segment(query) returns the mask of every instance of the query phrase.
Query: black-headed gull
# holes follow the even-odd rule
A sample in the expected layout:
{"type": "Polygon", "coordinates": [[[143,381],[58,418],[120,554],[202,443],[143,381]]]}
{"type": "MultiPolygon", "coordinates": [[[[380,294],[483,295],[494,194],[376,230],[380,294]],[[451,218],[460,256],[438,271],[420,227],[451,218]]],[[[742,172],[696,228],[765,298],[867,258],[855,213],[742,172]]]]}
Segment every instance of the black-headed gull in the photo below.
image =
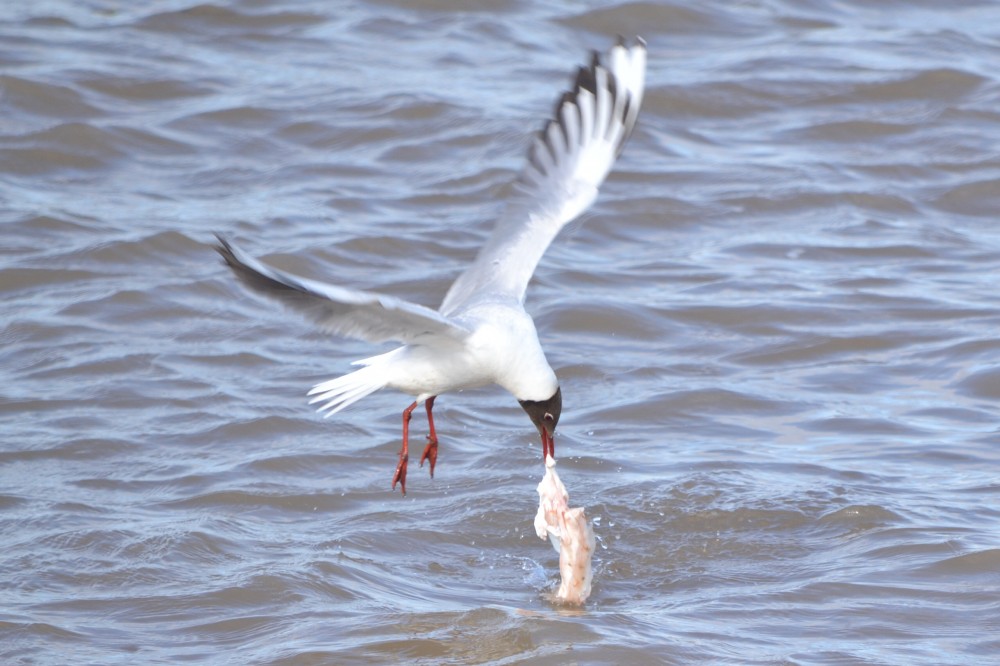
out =
{"type": "Polygon", "coordinates": [[[487,242],[469,268],[452,285],[438,310],[379,294],[358,291],[295,276],[270,267],[238,250],[220,236],[217,251],[246,285],[308,314],[329,332],[373,342],[396,341],[404,345],[387,353],[355,362],[362,369],[317,385],[309,393],[329,416],[377,390],[390,387],[416,397],[404,411],[402,445],[391,488],[399,482],[405,495],[410,417],[419,404],[425,403],[430,433],[420,464],[427,460],[433,477],[438,444],[432,413],[435,398],[445,392],[496,384],[513,394],[536,427],[542,439],[543,461],[554,454],[554,431],[561,415],[562,397],[558,381],[541,348],[533,321],[523,308],[526,287],[542,255],[561,228],[590,206],[634,127],[643,96],[646,55],[645,41],[638,37],[631,46],[620,40],[603,58],[595,52],[590,64],[579,69],[572,87],[557,102],[554,115],[532,142],[526,164],[514,185],[514,193],[487,242]]]}

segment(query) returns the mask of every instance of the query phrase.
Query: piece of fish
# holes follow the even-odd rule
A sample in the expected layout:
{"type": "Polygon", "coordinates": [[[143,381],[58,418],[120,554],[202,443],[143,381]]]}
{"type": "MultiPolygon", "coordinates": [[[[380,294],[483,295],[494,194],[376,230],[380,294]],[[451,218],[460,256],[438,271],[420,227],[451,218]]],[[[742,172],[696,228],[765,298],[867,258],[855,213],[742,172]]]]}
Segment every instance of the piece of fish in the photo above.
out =
{"type": "Polygon", "coordinates": [[[555,460],[550,456],[546,456],[546,473],[537,488],[539,495],[539,507],[534,522],[536,532],[541,539],[548,539],[559,554],[561,581],[555,596],[555,600],[569,604],[583,604],[591,592],[592,573],[591,562],[596,541],[594,534],[583,507],[568,508],[568,493],[555,470],[555,460]]]}

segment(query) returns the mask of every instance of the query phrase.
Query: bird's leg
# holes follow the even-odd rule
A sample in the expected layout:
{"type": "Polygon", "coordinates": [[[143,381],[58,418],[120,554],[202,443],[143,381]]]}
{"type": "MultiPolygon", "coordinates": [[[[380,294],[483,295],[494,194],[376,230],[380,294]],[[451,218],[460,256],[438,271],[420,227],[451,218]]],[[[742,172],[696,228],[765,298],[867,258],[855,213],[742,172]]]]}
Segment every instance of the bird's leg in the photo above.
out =
{"type": "Polygon", "coordinates": [[[432,410],[436,396],[432,396],[426,400],[426,409],[429,427],[428,443],[425,448],[420,461],[421,468],[425,460],[429,461],[430,476],[433,477],[438,451],[438,442],[433,419],[432,410]]]}
{"type": "Polygon", "coordinates": [[[398,463],[392,481],[392,488],[394,491],[397,481],[401,486],[401,491],[404,496],[406,494],[405,489],[408,457],[408,435],[409,423],[413,411],[417,406],[417,402],[413,402],[409,407],[405,409],[402,416],[403,428],[403,432],[402,447],[400,451],[398,463]]]}

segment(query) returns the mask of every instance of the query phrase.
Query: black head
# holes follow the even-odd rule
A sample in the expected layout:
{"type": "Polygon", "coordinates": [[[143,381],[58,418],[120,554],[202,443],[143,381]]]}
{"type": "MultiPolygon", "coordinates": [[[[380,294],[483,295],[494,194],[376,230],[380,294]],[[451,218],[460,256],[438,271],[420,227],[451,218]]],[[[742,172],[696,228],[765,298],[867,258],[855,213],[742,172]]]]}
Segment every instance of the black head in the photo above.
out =
{"type": "Polygon", "coordinates": [[[532,420],[541,435],[551,440],[560,417],[562,405],[561,388],[558,388],[552,397],[546,400],[538,401],[520,400],[519,403],[532,420]]]}

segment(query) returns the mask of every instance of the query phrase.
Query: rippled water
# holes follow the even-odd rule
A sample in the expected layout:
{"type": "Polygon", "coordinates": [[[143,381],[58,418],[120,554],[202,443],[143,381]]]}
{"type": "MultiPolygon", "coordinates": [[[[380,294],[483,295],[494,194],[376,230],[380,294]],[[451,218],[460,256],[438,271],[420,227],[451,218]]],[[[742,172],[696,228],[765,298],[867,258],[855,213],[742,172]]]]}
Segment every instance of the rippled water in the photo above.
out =
{"type": "Polygon", "coordinates": [[[310,0],[129,3],[51,0],[0,8],[0,289],[3,312],[0,354],[0,661],[7,664],[211,663],[258,664],[496,663],[985,664],[1000,654],[1000,87],[1000,11],[995,3],[781,2],[464,3],[382,1],[351,5],[310,0]],[[598,534],[594,594],[584,610],[557,608],[545,599],[556,578],[556,554],[531,531],[542,464],[534,430],[512,398],[497,388],[441,397],[437,402],[442,449],[435,480],[414,468],[405,499],[389,490],[406,396],[384,391],[326,422],[306,404],[305,390],[379,349],[322,335],[304,321],[243,291],[208,246],[218,230],[282,268],[435,305],[482,241],[534,130],[589,48],[605,48],[617,33],[644,35],[650,48],[647,101],[636,133],[590,215],[561,234],[543,261],[527,299],[566,399],[556,451],[574,504],[585,504],[598,534]]]}

